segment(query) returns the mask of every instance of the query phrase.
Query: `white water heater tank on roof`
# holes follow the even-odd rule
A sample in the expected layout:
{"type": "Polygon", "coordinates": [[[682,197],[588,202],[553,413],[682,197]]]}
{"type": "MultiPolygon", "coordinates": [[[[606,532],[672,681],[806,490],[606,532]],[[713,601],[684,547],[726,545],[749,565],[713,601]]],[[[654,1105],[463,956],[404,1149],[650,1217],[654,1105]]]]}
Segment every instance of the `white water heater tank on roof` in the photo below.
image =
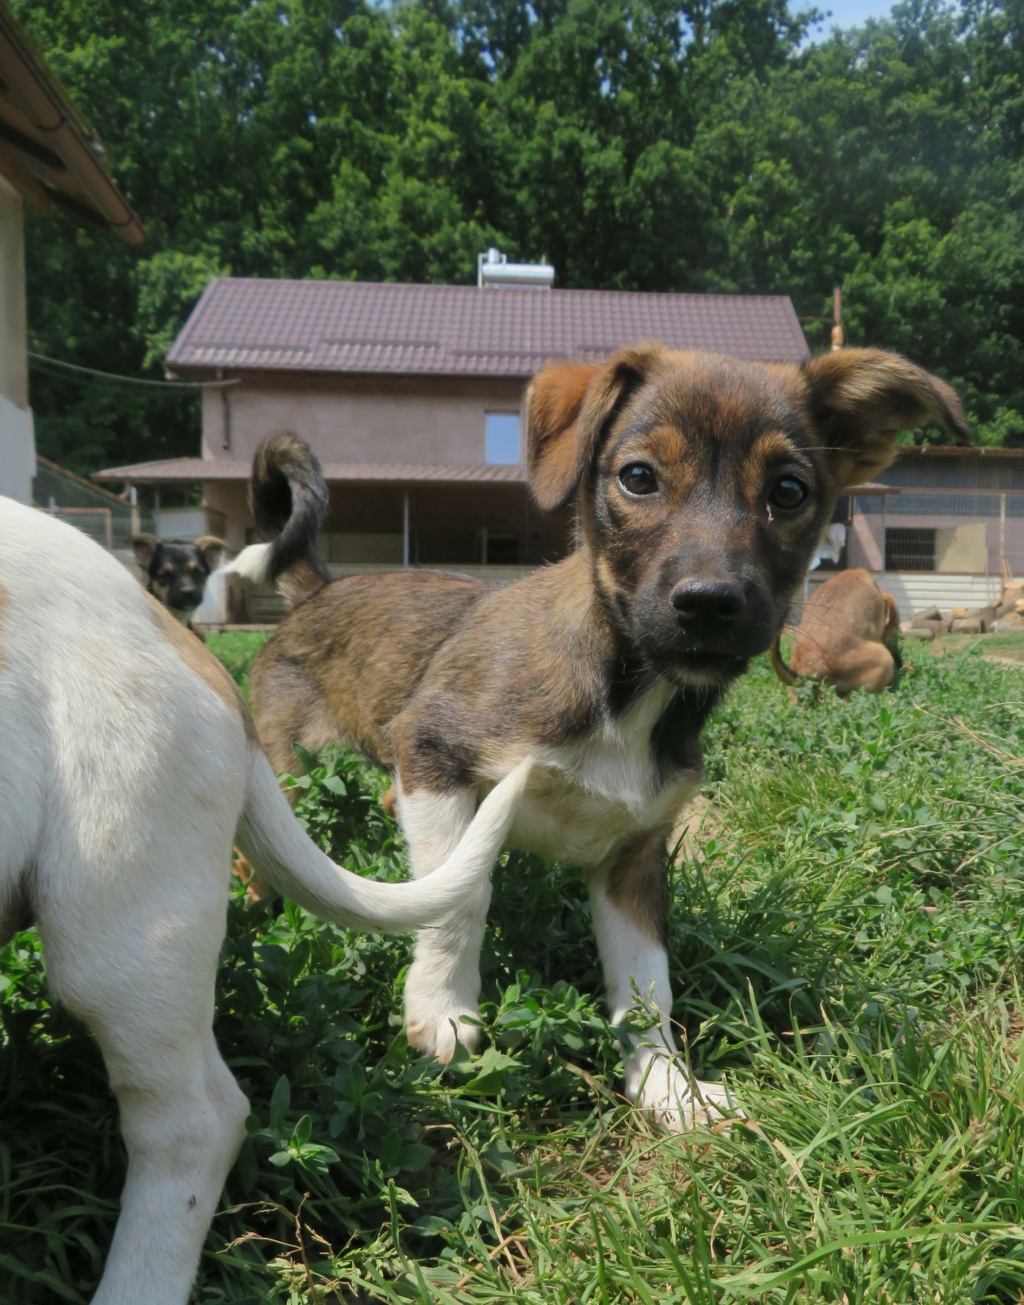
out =
{"type": "Polygon", "coordinates": [[[554,267],[548,264],[512,263],[496,248],[492,247],[478,257],[478,287],[485,288],[509,286],[523,288],[550,289],[554,279],[554,267]]]}

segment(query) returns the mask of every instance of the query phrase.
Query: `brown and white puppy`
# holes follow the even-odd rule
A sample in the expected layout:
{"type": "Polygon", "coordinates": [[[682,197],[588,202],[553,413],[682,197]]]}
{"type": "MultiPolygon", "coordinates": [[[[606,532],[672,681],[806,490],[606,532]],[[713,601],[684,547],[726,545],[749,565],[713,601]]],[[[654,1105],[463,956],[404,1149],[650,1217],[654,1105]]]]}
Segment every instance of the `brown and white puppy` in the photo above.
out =
{"type": "MultiPolygon", "coordinates": [[[[603,364],[559,363],[538,374],[527,397],[527,459],[538,505],[556,510],[578,495],[581,543],[574,554],[503,589],[448,573],[415,570],[322,583],[307,553],[300,585],[270,543],[247,560],[250,575],[291,578],[293,599],[306,595],[264,647],[252,671],[252,702],[261,737],[277,770],[293,768],[293,741],[311,750],[344,739],[396,774],[397,806],[415,877],[429,874],[457,842],[482,796],[526,754],[540,755],[509,843],[585,870],[613,1020],[622,1022],[640,1000],[650,1013],[650,1030],[634,1036],[625,1061],[626,1092],[642,1106],[675,1127],[727,1104],[722,1087],[690,1082],[674,1053],[666,940],[666,839],[677,813],[701,783],[700,732],[725,688],[774,640],[840,493],[888,464],[898,431],[934,418],[962,435],[967,428],[956,397],[946,385],[897,355],[848,349],[796,366],[759,365],[645,344],[624,349],[603,364]]],[[[422,1051],[447,1060],[459,1041],[474,1046],[484,908],[420,937],[405,986],[408,1037],[422,1051]]],[[[280,528],[294,541],[307,492],[301,488],[291,512],[273,441],[256,460],[253,489],[257,523],[267,536],[280,528]]],[[[301,443],[284,437],[281,462],[295,465],[301,443]]]]}
{"type": "Polygon", "coordinates": [[[191,543],[177,540],[160,541],[156,536],[146,533],[132,537],[132,545],[138,565],[145,575],[147,591],[166,607],[179,622],[191,629],[192,614],[202,602],[208,578],[228,548],[224,541],[214,536],[201,536],[191,543]]]}
{"type": "Polygon", "coordinates": [[[892,682],[899,658],[888,645],[899,628],[899,613],[893,596],[881,591],[869,571],[859,568],[837,573],[810,595],[801,615],[788,665],[783,661],[777,640],[772,646],[772,663],[779,677],[790,686],[802,678],[813,678],[833,687],[842,698],[858,687],[878,694],[892,682]]]}

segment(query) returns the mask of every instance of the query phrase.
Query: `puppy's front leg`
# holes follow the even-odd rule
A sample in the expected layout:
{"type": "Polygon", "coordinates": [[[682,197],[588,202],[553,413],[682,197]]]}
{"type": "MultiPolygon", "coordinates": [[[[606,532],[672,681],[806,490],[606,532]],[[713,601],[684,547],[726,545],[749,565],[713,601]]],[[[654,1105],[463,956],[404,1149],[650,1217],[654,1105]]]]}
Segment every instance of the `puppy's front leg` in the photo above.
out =
{"type": "MultiPolygon", "coordinates": [[[[405,982],[405,1020],[410,1043],[422,1052],[444,1062],[451,1060],[458,1040],[470,1050],[475,1050],[480,1032],[474,1025],[465,1023],[463,1017],[477,1018],[480,992],[479,958],[491,893],[489,880],[481,881],[479,897],[470,911],[446,918],[432,928],[422,930],[417,937],[414,957],[405,982]]],[[[442,794],[418,788],[408,793],[397,785],[397,804],[400,822],[408,842],[411,873],[418,879],[437,869],[455,849],[472,820],[476,804],[475,790],[465,788],[442,794]]]]}
{"type": "Polygon", "coordinates": [[[719,1085],[699,1082],[690,1076],[677,1053],[670,1023],[672,1000],[665,942],[668,906],[666,843],[664,834],[641,834],[623,846],[588,878],[594,924],[605,976],[612,1021],[619,1024],[639,1008],[654,1019],[648,1028],[629,1034],[630,1047],[624,1058],[626,1095],[663,1124],[677,1130],[687,1129],[702,1120],[712,1120],[730,1112],[725,1090],[719,1085]]]}

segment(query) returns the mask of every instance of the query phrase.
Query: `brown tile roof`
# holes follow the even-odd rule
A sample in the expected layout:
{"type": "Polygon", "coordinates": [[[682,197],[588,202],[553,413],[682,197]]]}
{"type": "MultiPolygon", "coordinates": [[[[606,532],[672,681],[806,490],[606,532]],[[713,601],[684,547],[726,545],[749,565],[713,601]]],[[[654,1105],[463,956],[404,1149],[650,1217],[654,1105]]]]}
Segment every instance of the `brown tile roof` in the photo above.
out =
{"type": "MultiPolygon", "coordinates": [[[[480,483],[527,483],[526,469],[518,465],[425,466],[412,464],[367,464],[327,462],[321,465],[327,482],[377,482],[480,483]]],[[[248,481],[250,465],[247,461],[223,459],[180,458],[122,466],[94,473],[94,479],[106,481],[130,481],[140,483],[160,483],[210,481],[248,481]]]]}
{"type": "Polygon", "coordinates": [[[672,347],[702,349],[756,361],[800,361],[810,355],[792,304],[787,296],[653,294],[634,292],[529,289],[269,279],[213,278],[168,354],[167,365],[177,370],[227,368],[309,371],[526,377],[553,357],[598,360],[626,343],[655,338],[672,347]]]}

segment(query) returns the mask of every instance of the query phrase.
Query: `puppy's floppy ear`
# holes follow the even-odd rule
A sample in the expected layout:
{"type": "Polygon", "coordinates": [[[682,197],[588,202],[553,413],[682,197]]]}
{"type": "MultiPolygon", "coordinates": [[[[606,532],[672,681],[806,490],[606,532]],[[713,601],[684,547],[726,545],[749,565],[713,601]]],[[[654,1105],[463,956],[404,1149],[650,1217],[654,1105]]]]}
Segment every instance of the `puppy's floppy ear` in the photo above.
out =
{"type": "Polygon", "coordinates": [[[550,511],[566,506],[578,486],[594,454],[601,431],[632,390],[645,379],[665,351],[658,344],[643,344],[623,349],[604,364],[556,363],[538,373],[528,391],[526,402],[527,429],[526,433],[527,465],[534,495],[540,508],[550,511]]]}
{"type": "Polygon", "coordinates": [[[133,535],[131,542],[138,565],[144,572],[148,573],[154,553],[160,542],[155,535],[148,533],[133,535]]]}
{"type": "Polygon", "coordinates": [[[961,439],[970,439],[970,430],[955,392],[943,381],[896,354],[874,349],[840,349],[802,364],[799,374],[805,388],[806,400],[822,444],[828,450],[840,484],[847,486],[865,481],[889,464],[894,454],[897,433],[934,420],[961,439]]]}
{"type": "Polygon", "coordinates": [[[220,538],[209,535],[205,535],[195,539],[194,544],[202,553],[209,569],[213,571],[219,562],[221,555],[229,550],[229,546],[220,538]]]}

